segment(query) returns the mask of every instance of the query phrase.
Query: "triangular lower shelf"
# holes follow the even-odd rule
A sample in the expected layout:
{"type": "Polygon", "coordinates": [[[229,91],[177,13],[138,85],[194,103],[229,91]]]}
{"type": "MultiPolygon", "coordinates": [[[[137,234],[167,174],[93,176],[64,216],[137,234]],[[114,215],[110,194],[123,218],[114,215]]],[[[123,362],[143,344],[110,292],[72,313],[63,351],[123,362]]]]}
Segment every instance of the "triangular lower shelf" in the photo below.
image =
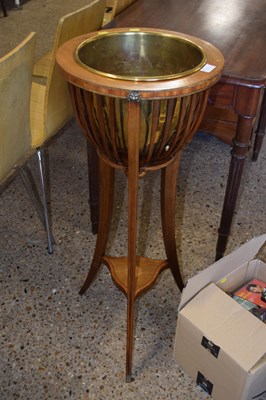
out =
{"type": "MultiPolygon", "coordinates": [[[[154,284],[157,279],[160,272],[169,267],[167,260],[156,260],[148,258],[142,257],[137,257],[137,264],[135,268],[135,299],[140,295],[146,291],[154,284]]],[[[126,295],[128,294],[128,287],[127,281],[128,271],[128,267],[127,265],[128,261],[127,257],[118,257],[104,256],[102,259],[103,263],[108,267],[111,273],[114,282],[122,292],[126,295]]]]}

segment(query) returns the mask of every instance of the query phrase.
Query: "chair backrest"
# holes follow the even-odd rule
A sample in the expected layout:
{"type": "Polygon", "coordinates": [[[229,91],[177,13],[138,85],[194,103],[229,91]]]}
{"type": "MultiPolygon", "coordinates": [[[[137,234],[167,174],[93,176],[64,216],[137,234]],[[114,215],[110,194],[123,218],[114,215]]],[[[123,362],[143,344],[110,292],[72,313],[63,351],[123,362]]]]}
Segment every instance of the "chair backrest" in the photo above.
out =
{"type": "Polygon", "coordinates": [[[124,9],[128,7],[137,0],[116,0],[115,12],[114,15],[116,15],[123,11],[124,9]]]}
{"type": "Polygon", "coordinates": [[[57,48],[66,41],[74,37],[90,32],[99,30],[102,24],[105,8],[105,4],[106,0],[94,0],[88,5],[69,14],[64,16],[60,19],[57,27],[56,36],[54,44],[51,64],[50,73],[47,79],[45,99],[44,124],[44,131],[38,134],[43,136],[38,138],[38,143],[35,142],[33,137],[33,146],[41,145],[56,133],[66,122],[70,120],[73,114],[67,83],[59,71],[55,58],[57,48]]]}
{"type": "Polygon", "coordinates": [[[32,77],[35,53],[35,33],[32,33],[14,49],[0,59],[0,183],[2,184],[12,172],[14,166],[28,157],[31,151],[30,114],[30,100],[32,77]]]}
{"type": "Polygon", "coordinates": [[[137,0],[106,0],[106,10],[103,23],[103,26],[110,22],[115,16],[121,12],[126,8],[136,1],[137,0]]]}

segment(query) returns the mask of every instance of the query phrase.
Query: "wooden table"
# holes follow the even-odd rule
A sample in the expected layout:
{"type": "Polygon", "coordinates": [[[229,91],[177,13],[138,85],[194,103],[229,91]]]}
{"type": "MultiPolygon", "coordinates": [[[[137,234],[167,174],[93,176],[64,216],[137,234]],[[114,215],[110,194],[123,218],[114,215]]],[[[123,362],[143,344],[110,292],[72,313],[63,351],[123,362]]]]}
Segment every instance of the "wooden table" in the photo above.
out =
{"type": "Polygon", "coordinates": [[[4,17],[7,17],[7,13],[6,9],[5,0],[0,0],[1,7],[3,12],[4,17]]]}
{"type": "Polygon", "coordinates": [[[163,0],[138,0],[116,17],[107,27],[148,27],[166,29],[189,34],[205,40],[211,43],[221,50],[225,58],[225,67],[221,81],[213,87],[201,129],[214,135],[225,142],[232,144],[231,161],[221,218],[216,253],[216,259],[221,258],[224,254],[231,226],[244,165],[250,147],[254,123],[260,109],[253,154],[253,161],[257,158],[265,129],[266,119],[266,102],[264,92],[266,84],[266,53],[265,49],[266,37],[266,11],[265,2],[261,0],[222,0],[163,0]]]}

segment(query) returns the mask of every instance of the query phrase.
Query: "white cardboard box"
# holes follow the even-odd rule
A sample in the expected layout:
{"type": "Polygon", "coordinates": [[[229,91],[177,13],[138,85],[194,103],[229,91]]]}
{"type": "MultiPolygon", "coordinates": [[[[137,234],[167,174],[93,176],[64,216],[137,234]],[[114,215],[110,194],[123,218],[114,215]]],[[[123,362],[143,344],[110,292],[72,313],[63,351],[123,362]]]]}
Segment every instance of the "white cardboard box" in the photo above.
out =
{"type": "Polygon", "coordinates": [[[254,278],[266,281],[266,264],[254,258],[259,250],[266,241],[266,234],[248,242],[229,255],[220,260],[189,280],[182,293],[178,317],[174,349],[174,360],[203,388],[216,400],[266,400],[266,325],[230,297],[224,290],[233,290],[254,278]]]}

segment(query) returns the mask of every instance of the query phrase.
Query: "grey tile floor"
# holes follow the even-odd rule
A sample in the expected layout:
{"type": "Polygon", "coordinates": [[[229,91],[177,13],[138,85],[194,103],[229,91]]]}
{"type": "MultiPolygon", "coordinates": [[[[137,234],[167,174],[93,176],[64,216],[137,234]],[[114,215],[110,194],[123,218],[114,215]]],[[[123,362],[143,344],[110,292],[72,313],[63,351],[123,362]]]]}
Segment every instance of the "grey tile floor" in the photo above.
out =
{"type": "MultiPolygon", "coordinates": [[[[74,122],[49,148],[52,222],[56,242],[54,254],[47,255],[45,235],[21,181],[18,176],[0,197],[0,281],[1,285],[0,354],[0,399],[42,400],[155,399],[201,400],[209,398],[172,359],[173,345],[180,294],[169,271],[163,272],[154,288],[138,300],[133,367],[134,382],[125,384],[126,299],[113,284],[108,271],[103,267],[91,288],[81,297],[78,292],[86,275],[93,252],[96,237],[91,233],[87,183],[86,152],[85,140],[74,122]]],[[[199,133],[183,152],[177,186],[176,233],[180,262],[185,280],[204,268],[214,261],[217,234],[230,158],[230,147],[203,133],[199,133]]],[[[257,163],[247,160],[227,253],[253,237],[266,232],[265,204],[266,182],[266,143],[265,141],[257,163]]],[[[37,55],[41,54],[52,41],[53,20],[74,8],[70,1],[32,0],[24,4],[22,11],[10,10],[8,18],[0,18],[1,54],[23,39],[32,29],[38,33],[37,55]]],[[[160,258],[164,257],[159,214],[159,172],[149,173],[140,183],[139,198],[139,253],[160,258]]],[[[120,171],[117,178],[114,215],[108,250],[113,255],[126,254],[126,179],[120,171]]],[[[29,166],[36,176],[36,159],[32,159],[29,166]]],[[[77,1],[76,6],[81,6],[87,2],[77,1]]]]}

